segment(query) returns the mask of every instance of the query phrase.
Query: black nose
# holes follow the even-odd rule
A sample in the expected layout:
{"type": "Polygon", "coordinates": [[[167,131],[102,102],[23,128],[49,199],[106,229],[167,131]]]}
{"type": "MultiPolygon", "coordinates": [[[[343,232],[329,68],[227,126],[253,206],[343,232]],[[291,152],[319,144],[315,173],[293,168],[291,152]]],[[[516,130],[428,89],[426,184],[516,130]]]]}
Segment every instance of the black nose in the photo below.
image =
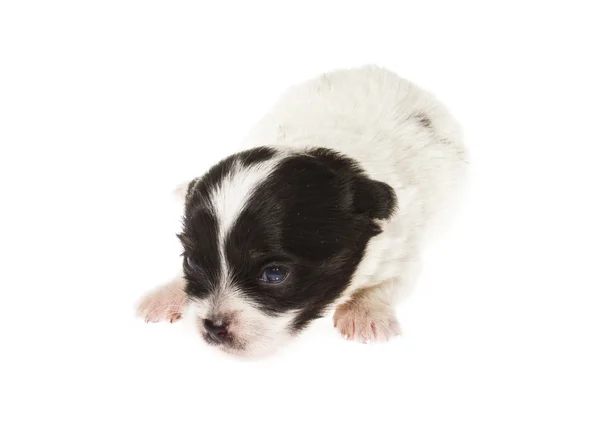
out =
{"type": "Polygon", "coordinates": [[[225,341],[227,339],[228,331],[227,324],[223,323],[217,324],[211,320],[205,318],[204,322],[204,326],[207,332],[213,340],[220,343],[225,341]]]}

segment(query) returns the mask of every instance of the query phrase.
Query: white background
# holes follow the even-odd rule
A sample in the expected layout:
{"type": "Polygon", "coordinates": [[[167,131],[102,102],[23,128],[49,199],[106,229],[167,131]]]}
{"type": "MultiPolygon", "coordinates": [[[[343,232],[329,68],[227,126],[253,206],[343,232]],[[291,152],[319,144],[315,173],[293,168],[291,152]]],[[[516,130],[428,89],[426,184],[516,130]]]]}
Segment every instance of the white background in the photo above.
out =
{"type": "Polygon", "coordinates": [[[0,5],[0,264],[0,360],[0,425],[4,427],[55,426],[70,427],[261,426],[548,427],[600,427],[600,282],[598,271],[600,176],[598,22],[592,1],[455,2],[258,2],[100,1],[4,1],[0,5]],[[398,310],[404,336],[384,346],[349,344],[339,337],[328,319],[320,321],[286,351],[269,360],[245,363],[214,353],[180,325],[147,325],[133,317],[134,302],[144,293],[172,276],[180,263],[176,233],[180,214],[169,192],[183,179],[202,173],[207,166],[235,150],[245,133],[287,86],[331,69],[368,63],[384,65],[436,94],[463,124],[471,157],[471,183],[467,204],[451,231],[425,254],[425,267],[415,295],[398,310]]]}

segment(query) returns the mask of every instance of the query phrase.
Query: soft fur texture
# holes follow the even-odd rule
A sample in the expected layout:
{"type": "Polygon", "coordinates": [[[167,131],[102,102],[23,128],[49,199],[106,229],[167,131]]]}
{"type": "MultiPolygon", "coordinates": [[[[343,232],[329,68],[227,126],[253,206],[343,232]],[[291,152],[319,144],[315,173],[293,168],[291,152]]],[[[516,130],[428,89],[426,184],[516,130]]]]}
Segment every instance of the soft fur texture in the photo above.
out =
{"type": "Polygon", "coordinates": [[[334,325],[346,338],[365,342],[384,341],[400,332],[394,309],[401,291],[410,289],[418,273],[419,257],[426,233],[449,205],[461,183],[465,165],[465,154],[458,125],[443,106],[429,94],[391,72],[376,66],[334,71],[290,89],[250,133],[241,152],[232,155],[186,185],[184,225],[180,237],[184,250],[183,275],[143,299],[138,312],[149,321],[186,319],[195,324],[206,341],[233,355],[254,356],[272,352],[317,318],[334,309],[334,325]],[[266,267],[283,267],[288,274],[280,284],[264,283],[261,276],[266,267]],[[206,326],[219,327],[218,336],[206,326]]]}

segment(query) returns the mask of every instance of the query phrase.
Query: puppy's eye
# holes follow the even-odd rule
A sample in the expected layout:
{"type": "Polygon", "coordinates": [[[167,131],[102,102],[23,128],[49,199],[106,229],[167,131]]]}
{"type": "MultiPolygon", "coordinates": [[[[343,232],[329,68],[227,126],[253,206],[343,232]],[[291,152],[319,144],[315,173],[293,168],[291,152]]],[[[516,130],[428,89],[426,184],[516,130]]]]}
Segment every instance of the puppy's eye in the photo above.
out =
{"type": "Polygon", "coordinates": [[[279,266],[274,266],[265,269],[259,279],[264,282],[271,284],[278,284],[284,281],[288,277],[289,272],[286,268],[279,266]]]}

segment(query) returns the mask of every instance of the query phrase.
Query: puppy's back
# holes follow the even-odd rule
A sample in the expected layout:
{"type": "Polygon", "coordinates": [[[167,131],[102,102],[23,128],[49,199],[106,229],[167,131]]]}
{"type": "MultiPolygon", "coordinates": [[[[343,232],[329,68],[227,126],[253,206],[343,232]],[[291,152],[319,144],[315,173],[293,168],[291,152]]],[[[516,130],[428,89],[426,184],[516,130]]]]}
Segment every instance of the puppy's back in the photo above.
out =
{"type": "Polygon", "coordinates": [[[358,161],[370,177],[390,184],[397,192],[401,210],[406,212],[417,209],[420,224],[445,205],[462,179],[466,157],[459,125],[443,105],[429,93],[386,69],[374,66],[365,66],[360,68],[337,70],[292,87],[286,91],[268,114],[254,128],[244,144],[249,147],[266,145],[299,150],[315,146],[331,148],[358,161]]]}

